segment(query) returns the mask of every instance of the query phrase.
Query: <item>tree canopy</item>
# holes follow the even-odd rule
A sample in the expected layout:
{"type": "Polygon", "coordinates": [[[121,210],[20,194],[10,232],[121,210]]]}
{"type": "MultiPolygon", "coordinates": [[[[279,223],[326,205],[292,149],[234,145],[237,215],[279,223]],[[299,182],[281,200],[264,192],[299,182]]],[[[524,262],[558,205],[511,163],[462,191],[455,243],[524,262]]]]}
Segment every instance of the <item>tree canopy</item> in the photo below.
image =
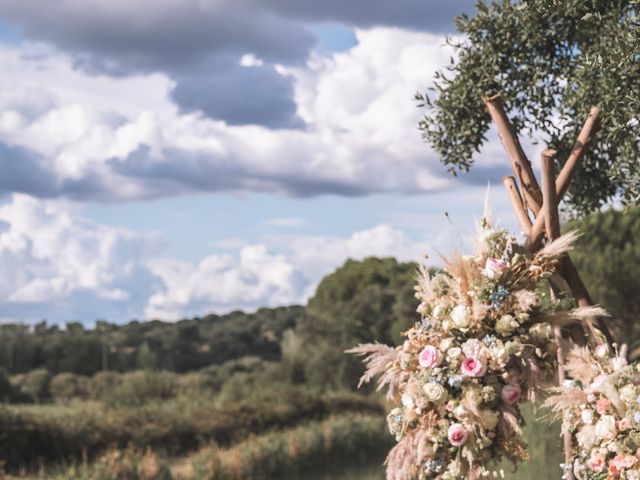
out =
{"type": "Polygon", "coordinates": [[[452,173],[469,170],[486,140],[491,121],[482,99],[500,93],[516,133],[541,141],[558,151],[559,162],[565,161],[593,104],[601,108],[602,127],[592,140],[584,158],[583,167],[572,184],[567,197],[570,206],[578,213],[593,211],[609,200],[619,197],[627,204],[639,204],[640,195],[640,0],[504,0],[491,3],[479,0],[475,17],[463,15],[455,19],[460,38],[448,39],[458,52],[447,69],[436,74],[435,85],[429,92],[416,94],[416,100],[428,110],[418,127],[452,173]]]}

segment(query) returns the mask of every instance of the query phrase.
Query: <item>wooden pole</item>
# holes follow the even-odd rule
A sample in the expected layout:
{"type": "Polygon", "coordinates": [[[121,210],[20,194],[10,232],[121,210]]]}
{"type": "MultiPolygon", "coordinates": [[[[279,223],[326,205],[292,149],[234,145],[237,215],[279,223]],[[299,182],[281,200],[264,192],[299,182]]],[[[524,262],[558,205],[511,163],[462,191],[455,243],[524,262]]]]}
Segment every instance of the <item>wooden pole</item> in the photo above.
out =
{"type": "MultiPolygon", "coordinates": [[[[542,188],[543,202],[540,218],[544,215],[545,221],[545,227],[549,240],[552,241],[560,236],[560,227],[558,211],[558,207],[554,177],[554,159],[557,152],[554,150],[546,150],[542,152],[541,161],[542,188]]],[[[558,376],[558,381],[561,386],[566,378],[564,366],[565,359],[561,328],[557,326],[554,329],[554,334],[557,344],[558,376]]],[[[565,460],[565,465],[571,465],[571,461],[573,454],[573,447],[571,433],[567,429],[563,435],[563,441],[565,460]]],[[[570,469],[566,471],[568,480],[574,480],[573,471],[570,469]]],[[[556,296],[552,287],[551,293],[552,299],[556,296]]],[[[563,413],[563,423],[566,417],[563,413]]]]}
{"type": "Polygon", "coordinates": [[[492,97],[486,98],[484,100],[488,110],[496,126],[499,135],[511,162],[515,176],[521,181],[522,190],[527,203],[535,215],[537,215],[542,205],[542,194],[532,169],[530,161],[526,157],[518,139],[504,109],[501,96],[499,94],[492,97]]]}
{"type": "Polygon", "coordinates": [[[527,212],[526,206],[524,205],[523,200],[514,177],[512,176],[507,176],[502,179],[502,182],[506,189],[513,207],[521,229],[526,236],[529,236],[532,225],[532,223],[527,212]]]}
{"type": "MultiPolygon", "coordinates": [[[[574,145],[571,153],[559,174],[555,182],[555,187],[558,204],[562,199],[575,173],[581,165],[582,157],[586,147],[599,128],[599,120],[600,108],[593,106],[574,145]]],[[[541,247],[545,224],[545,213],[543,213],[537,217],[528,240],[525,246],[531,251],[536,251],[541,247]]]]}

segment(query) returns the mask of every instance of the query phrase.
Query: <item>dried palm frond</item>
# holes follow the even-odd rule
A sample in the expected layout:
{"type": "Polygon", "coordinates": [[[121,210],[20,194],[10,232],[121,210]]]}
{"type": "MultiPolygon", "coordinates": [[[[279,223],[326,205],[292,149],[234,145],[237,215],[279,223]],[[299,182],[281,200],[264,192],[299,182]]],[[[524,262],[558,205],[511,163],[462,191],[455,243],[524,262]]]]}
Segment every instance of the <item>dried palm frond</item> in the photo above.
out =
{"type": "Polygon", "coordinates": [[[557,258],[573,249],[573,245],[580,236],[580,233],[575,230],[572,230],[549,243],[536,254],[536,258],[557,258]]]}
{"type": "Polygon", "coordinates": [[[391,391],[395,389],[399,380],[398,375],[395,369],[391,368],[398,358],[399,352],[395,349],[386,345],[378,343],[369,344],[361,344],[356,347],[350,349],[345,352],[361,356],[365,356],[364,362],[366,366],[365,371],[359,381],[358,387],[371,381],[376,375],[379,375],[377,391],[389,385],[390,393],[388,394],[392,395],[391,391]]]}
{"type": "Polygon", "coordinates": [[[570,377],[580,380],[585,385],[590,384],[595,377],[601,373],[600,368],[593,357],[593,354],[588,347],[574,347],[568,354],[565,368],[570,377]]]}

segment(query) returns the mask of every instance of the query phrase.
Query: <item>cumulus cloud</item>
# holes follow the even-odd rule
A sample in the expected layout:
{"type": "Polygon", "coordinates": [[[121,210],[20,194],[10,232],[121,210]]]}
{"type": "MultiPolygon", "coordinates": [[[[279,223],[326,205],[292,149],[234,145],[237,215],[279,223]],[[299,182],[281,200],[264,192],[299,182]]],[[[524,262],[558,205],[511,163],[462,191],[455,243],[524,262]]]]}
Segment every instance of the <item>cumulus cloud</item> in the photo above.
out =
{"type": "MultiPolygon", "coordinates": [[[[122,200],[156,197],[196,191],[249,191],[278,192],[301,197],[320,194],[361,195],[374,192],[424,192],[446,188],[452,181],[433,153],[423,145],[414,127],[420,115],[410,98],[449,56],[442,37],[393,29],[374,29],[357,31],[358,44],[349,50],[327,58],[314,57],[303,67],[278,67],[278,74],[292,81],[297,116],[306,128],[277,130],[253,125],[231,125],[194,114],[183,114],[170,99],[170,92],[177,88],[172,78],[159,74],[98,78],[76,69],[70,56],[40,45],[0,47],[0,68],[9,73],[0,80],[0,160],[9,166],[10,178],[17,178],[26,164],[47,181],[0,185],[6,191],[16,190],[42,197],[65,196],[82,200],[122,200]]],[[[263,67],[238,65],[237,68],[250,70],[263,67]]]]}
{"type": "Polygon", "coordinates": [[[0,290],[1,318],[31,320],[46,318],[58,321],[80,319],[88,321],[98,318],[133,318],[141,312],[151,292],[159,286],[159,282],[144,266],[144,261],[162,251],[162,241],[153,235],[140,235],[122,229],[98,225],[82,217],[72,205],[40,200],[24,195],[14,195],[9,203],[0,206],[0,221],[4,227],[0,234],[0,290]]]}
{"type": "Polygon", "coordinates": [[[419,31],[444,32],[452,30],[453,16],[472,9],[472,1],[454,2],[426,2],[422,0],[404,0],[396,4],[383,0],[342,1],[238,0],[113,0],[57,1],[43,9],[39,0],[0,0],[0,14],[22,30],[29,39],[49,42],[72,54],[75,64],[91,72],[118,75],[141,73],[164,72],[177,82],[173,97],[185,110],[197,109],[212,117],[231,123],[258,124],[274,128],[299,126],[299,120],[292,115],[291,85],[286,78],[279,77],[273,68],[276,64],[300,65],[307,59],[317,41],[312,28],[313,22],[338,22],[350,26],[370,28],[380,26],[410,28],[419,31]],[[237,68],[238,62],[249,56],[259,59],[250,70],[237,68]],[[241,87],[245,95],[233,94],[241,87]]]}
{"type": "Polygon", "coordinates": [[[174,320],[184,317],[240,309],[253,310],[260,307],[304,303],[313,292],[320,279],[350,258],[360,259],[370,256],[397,256],[403,259],[418,259],[424,245],[415,244],[400,230],[384,225],[358,231],[347,237],[329,236],[285,236],[268,238],[256,243],[235,241],[227,245],[224,253],[211,253],[195,263],[166,257],[166,243],[159,234],[134,232],[126,229],[98,224],[87,219],[78,204],[61,201],[43,200],[17,193],[0,207],[0,320],[17,320],[36,321],[44,318],[54,322],[80,321],[91,322],[99,318],[120,322],[134,318],[174,320]]]}

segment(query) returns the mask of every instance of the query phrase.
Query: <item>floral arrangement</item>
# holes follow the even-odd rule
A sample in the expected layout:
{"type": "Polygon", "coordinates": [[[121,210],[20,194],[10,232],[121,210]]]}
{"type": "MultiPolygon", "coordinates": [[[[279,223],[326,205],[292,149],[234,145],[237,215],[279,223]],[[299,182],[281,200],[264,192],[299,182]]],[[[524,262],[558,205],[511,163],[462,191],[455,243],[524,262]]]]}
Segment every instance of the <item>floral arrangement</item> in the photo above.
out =
{"type": "Polygon", "coordinates": [[[571,470],[576,478],[584,480],[602,480],[607,479],[640,480],[640,365],[627,365],[624,347],[617,352],[603,344],[592,350],[585,347],[575,347],[568,355],[566,369],[572,379],[564,382],[545,402],[562,421],[563,432],[570,432],[573,440],[573,455],[570,463],[564,465],[566,471],[571,470]]]}
{"type": "Polygon", "coordinates": [[[365,356],[366,370],[360,384],[379,376],[378,389],[387,388],[389,399],[399,405],[388,414],[389,429],[398,442],[387,457],[387,480],[479,478],[498,473],[489,471],[491,465],[505,457],[515,463],[528,457],[521,435],[522,417],[518,406],[525,401],[536,401],[545,381],[553,381],[557,365],[553,326],[557,322],[580,318],[593,312],[583,308],[567,312],[549,312],[542,307],[538,288],[543,280],[553,274],[559,257],[571,248],[575,235],[570,233],[548,244],[535,254],[529,254],[506,230],[494,228],[486,216],[480,226],[475,256],[456,255],[445,261],[444,271],[433,276],[423,266],[420,270],[416,290],[420,320],[404,334],[406,341],[396,348],[378,344],[361,345],[348,352],[365,356]]]}

